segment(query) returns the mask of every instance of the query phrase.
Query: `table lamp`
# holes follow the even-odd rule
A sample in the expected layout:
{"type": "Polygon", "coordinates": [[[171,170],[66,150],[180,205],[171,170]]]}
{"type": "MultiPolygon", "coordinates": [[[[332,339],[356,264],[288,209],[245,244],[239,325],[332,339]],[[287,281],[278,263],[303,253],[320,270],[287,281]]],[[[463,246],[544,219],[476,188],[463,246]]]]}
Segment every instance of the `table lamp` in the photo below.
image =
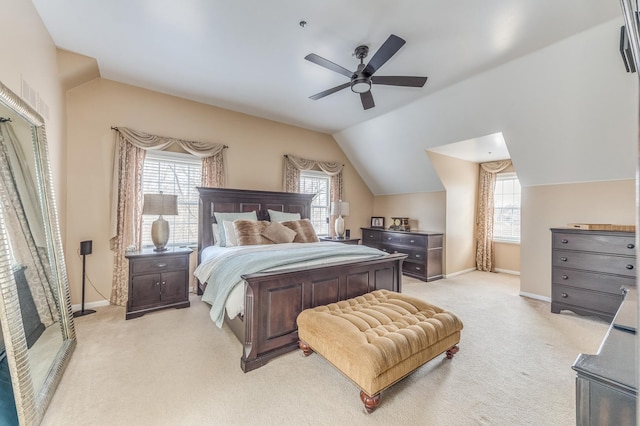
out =
{"type": "Polygon", "coordinates": [[[349,216],[349,203],[340,200],[336,202],[332,202],[331,207],[331,214],[338,216],[335,221],[335,229],[336,237],[340,239],[344,238],[345,229],[345,225],[344,220],[342,216],[349,216]]]}
{"type": "Polygon", "coordinates": [[[166,195],[161,192],[158,194],[144,194],[143,208],[142,215],[159,215],[158,219],[152,223],[151,234],[152,240],[155,247],[154,251],[159,252],[167,250],[166,245],[169,239],[170,232],[168,223],[163,217],[163,215],[177,215],[177,195],[166,195]]]}

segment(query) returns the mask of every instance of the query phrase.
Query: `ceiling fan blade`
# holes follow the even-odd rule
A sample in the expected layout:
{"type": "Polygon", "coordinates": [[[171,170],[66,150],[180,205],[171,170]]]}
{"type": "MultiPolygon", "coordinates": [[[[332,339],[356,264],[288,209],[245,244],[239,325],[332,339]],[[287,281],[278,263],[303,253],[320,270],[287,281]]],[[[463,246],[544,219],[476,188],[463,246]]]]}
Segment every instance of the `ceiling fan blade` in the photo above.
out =
{"type": "Polygon", "coordinates": [[[366,91],[368,92],[361,93],[360,95],[362,103],[364,109],[367,110],[374,107],[375,105],[373,97],[371,91],[366,91]]]}
{"type": "Polygon", "coordinates": [[[328,69],[346,76],[346,77],[351,78],[354,73],[341,66],[334,63],[317,55],[312,53],[306,56],[305,59],[311,62],[326,68],[328,69]]]}
{"type": "Polygon", "coordinates": [[[372,84],[388,85],[395,86],[420,87],[423,87],[427,80],[427,77],[405,76],[372,76],[371,79],[372,84]]]}
{"type": "Polygon", "coordinates": [[[346,88],[350,86],[350,82],[332,88],[316,94],[311,96],[310,95],[310,99],[315,100],[317,100],[324,97],[341,90],[346,88]]]}
{"type": "Polygon", "coordinates": [[[392,34],[383,44],[374,55],[362,72],[367,75],[372,75],[394,55],[406,42],[401,38],[392,34]]]}

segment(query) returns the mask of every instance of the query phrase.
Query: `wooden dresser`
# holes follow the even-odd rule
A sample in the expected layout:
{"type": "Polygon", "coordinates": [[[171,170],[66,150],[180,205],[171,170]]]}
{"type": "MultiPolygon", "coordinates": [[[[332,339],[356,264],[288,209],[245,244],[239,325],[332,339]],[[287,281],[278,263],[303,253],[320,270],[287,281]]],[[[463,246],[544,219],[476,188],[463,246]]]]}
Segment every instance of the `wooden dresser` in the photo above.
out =
{"type": "Polygon", "coordinates": [[[551,312],[558,313],[564,309],[583,315],[594,315],[611,322],[623,299],[622,287],[635,286],[636,275],[635,242],[635,234],[631,232],[603,231],[584,230],[569,228],[552,228],[552,295],[551,312]]]}
{"type": "Polygon", "coordinates": [[[182,308],[190,306],[189,295],[189,257],[192,252],[190,248],[175,248],[162,252],[156,252],[151,249],[128,253],[124,256],[129,259],[129,275],[128,298],[126,313],[126,320],[141,316],[146,313],[166,308],[182,308]]]}
{"type": "Polygon", "coordinates": [[[443,234],[418,231],[396,231],[377,228],[361,228],[362,234],[362,244],[390,253],[403,253],[408,255],[403,264],[403,274],[427,281],[442,279],[442,256],[443,234]]]}

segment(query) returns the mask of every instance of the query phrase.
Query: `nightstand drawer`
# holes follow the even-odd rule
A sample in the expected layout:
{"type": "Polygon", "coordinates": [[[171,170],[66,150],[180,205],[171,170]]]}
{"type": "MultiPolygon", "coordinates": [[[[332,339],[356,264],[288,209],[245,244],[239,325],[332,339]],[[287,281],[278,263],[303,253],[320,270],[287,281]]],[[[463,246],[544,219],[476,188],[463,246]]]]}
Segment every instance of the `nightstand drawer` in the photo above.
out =
{"type": "Polygon", "coordinates": [[[152,259],[138,260],[131,265],[133,269],[131,273],[136,275],[180,269],[184,269],[188,267],[188,256],[159,256],[152,259]]]}

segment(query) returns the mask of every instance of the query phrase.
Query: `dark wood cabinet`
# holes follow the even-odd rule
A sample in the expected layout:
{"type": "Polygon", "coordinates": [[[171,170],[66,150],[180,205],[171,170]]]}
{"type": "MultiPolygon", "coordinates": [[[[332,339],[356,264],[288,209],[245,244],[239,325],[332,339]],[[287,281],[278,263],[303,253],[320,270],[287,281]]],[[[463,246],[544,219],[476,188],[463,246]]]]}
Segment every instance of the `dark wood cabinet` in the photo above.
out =
{"type": "Polygon", "coordinates": [[[389,253],[403,253],[408,255],[403,264],[403,274],[427,281],[437,280],[443,277],[442,264],[443,234],[419,231],[398,231],[375,228],[361,228],[362,234],[362,244],[380,249],[389,253]]]}
{"type": "Polygon", "coordinates": [[[608,321],[612,320],[623,299],[622,287],[635,286],[636,277],[635,250],[635,234],[631,232],[584,230],[568,228],[552,228],[552,295],[551,312],[558,313],[564,309],[583,315],[596,315],[608,321]]]}
{"type": "Polygon", "coordinates": [[[193,250],[186,248],[176,248],[161,252],[155,252],[150,249],[125,254],[129,261],[129,289],[126,315],[126,319],[136,318],[150,312],[171,307],[176,308],[190,307],[189,296],[189,257],[193,250]]]}

